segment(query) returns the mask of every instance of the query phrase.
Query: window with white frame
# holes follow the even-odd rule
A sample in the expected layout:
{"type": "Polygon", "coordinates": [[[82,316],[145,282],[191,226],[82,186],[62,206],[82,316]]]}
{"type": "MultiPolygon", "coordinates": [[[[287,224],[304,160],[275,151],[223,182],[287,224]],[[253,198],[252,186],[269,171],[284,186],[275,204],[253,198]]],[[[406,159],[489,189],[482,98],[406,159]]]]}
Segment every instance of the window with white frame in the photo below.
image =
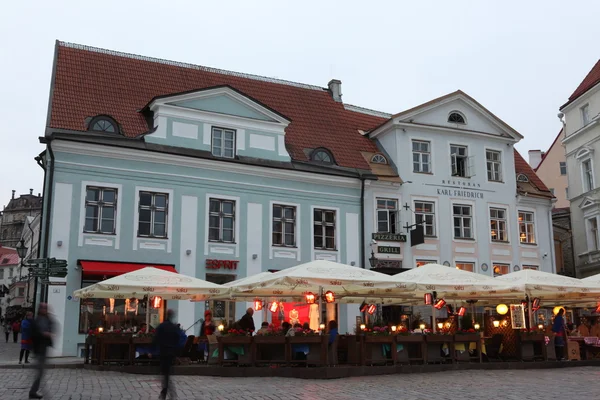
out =
{"type": "Polygon", "coordinates": [[[0,268],[0,280],[4,279],[4,268],[0,268]]]}
{"type": "Polygon", "coordinates": [[[275,246],[296,247],[296,206],[274,204],[273,207],[272,236],[272,245],[275,246]]]}
{"type": "Polygon", "coordinates": [[[467,146],[457,145],[450,145],[451,164],[452,176],[468,178],[469,177],[474,176],[474,168],[472,163],[473,159],[468,156],[468,150],[467,146]]]}
{"type": "Polygon", "coordinates": [[[313,228],[314,248],[322,250],[336,250],[336,210],[318,209],[314,209],[313,216],[313,228]]]}
{"type": "Polygon", "coordinates": [[[168,228],[167,223],[168,206],[169,196],[167,193],[161,193],[145,191],[139,191],[139,200],[138,237],[167,238],[168,234],[167,232],[168,228]]]}
{"type": "Polygon", "coordinates": [[[531,265],[523,265],[522,268],[522,270],[539,270],[539,266],[531,265]]]}
{"type": "Polygon", "coordinates": [[[399,218],[398,205],[398,201],[394,199],[376,198],[377,208],[377,233],[398,233],[399,218]]]}
{"type": "Polygon", "coordinates": [[[473,239],[473,233],[472,229],[473,225],[472,206],[466,205],[455,204],[453,207],[453,216],[454,238],[459,239],[473,239]]]}
{"type": "Polygon", "coordinates": [[[421,260],[416,260],[416,265],[417,267],[421,267],[421,266],[429,264],[434,264],[438,262],[435,260],[429,260],[419,259],[421,260]]]}
{"type": "Polygon", "coordinates": [[[98,187],[92,186],[86,186],[85,209],[85,213],[84,232],[88,233],[105,234],[114,234],[116,225],[117,193],[117,189],[113,188],[98,187]]]}
{"type": "Polygon", "coordinates": [[[212,140],[211,149],[213,155],[217,157],[234,158],[235,152],[235,141],[236,131],[231,129],[227,129],[214,127],[212,129],[212,140]]]}
{"type": "Polygon", "coordinates": [[[471,262],[456,262],[455,264],[457,269],[470,272],[474,272],[475,268],[475,264],[471,262]]]}
{"type": "Polygon", "coordinates": [[[600,239],[598,229],[598,222],[596,216],[587,220],[588,251],[596,251],[600,250],[600,239]]]}
{"type": "Polygon", "coordinates": [[[423,226],[425,236],[432,237],[436,237],[435,214],[435,203],[426,201],[415,201],[414,203],[415,223],[423,226]]]}
{"type": "Polygon", "coordinates": [[[13,276],[14,271],[13,268],[9,268],[9,274],[8,278],[12,278],[13,276]]]}
{"type": "Polygon", "coordinates": [[[487,174],[488,181],[502,182],[502,173],[501,152],[492,150],[486,150],[487,174]]]}
{"type": "Polygon", "coordinates": [[[490,231],[492,241],[508,242],[507,227],[507,210],[500,208],[490,208],[490,231]]]}
{"type": "Polygon", "coordinates": [[[216,242],[235,243],[235,201],[215,198],[209,198],[209,241],[216,242]]]}
{"type": "Polygon", "coordinates": [[[560,175],[566,175],[567,173],[567,169],[566,162],[559,162],[560,175]]]}
{"type": "Polygon", "coordinates": [[[519,232],[520,243],[534,244],[536,243],[535,230],[535,220],[533,212],[520,211],[518,212],[519,232]]]}
{"type": "Polygon", "coordinates": [[[589,105],[587,104],[580,108],[583,125],[584,126],[585,126],[590,122],[589,113],[589,105]]]}
{"type": "Polygon", "coordinates": [[[412,140],[413,167],[413,172],[418,173],[431,173],[431,158],[430,141],[412,140]]]}
{"type": "Polygon", "coordinates": [[[493,263],[493,271],[494,277],[508,274],[510,271],[510,265],[508,264],[499,264],[495,263],[494,265],[493,263]]]}
{"type": "Polygon", "coordinates": [[[583,178],[583,184],[584,192],[591,191],[594,187],[594,181],[591,158],[586,160],[582,161],[581,165],[583,178]]]}

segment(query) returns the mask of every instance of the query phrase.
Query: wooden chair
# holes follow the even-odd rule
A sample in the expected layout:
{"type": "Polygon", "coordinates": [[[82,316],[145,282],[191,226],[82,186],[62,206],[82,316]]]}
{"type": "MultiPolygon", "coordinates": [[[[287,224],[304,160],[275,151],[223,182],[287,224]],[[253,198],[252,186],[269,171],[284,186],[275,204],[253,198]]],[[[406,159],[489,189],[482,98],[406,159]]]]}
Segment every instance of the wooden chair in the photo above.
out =
{"type": "Polygon", "coordinates": [[[489,360],[503,361],[503,360],[500,354],[503,338],[503,334],[494,334],[490,340],[486,344],[486,354],[489,360]]]}

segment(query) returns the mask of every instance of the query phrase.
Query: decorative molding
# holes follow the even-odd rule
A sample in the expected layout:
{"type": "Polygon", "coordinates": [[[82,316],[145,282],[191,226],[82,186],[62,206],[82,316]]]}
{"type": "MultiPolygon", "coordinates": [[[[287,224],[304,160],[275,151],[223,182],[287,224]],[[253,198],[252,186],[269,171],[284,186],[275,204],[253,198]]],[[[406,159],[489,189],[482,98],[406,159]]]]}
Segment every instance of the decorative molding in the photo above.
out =
{"type": "Polygon", "coordinates": [[[84,244],[86,245],[90,245],[107,246],[111,247],[114,245],[114,241],[112,239],[102,238],[95,236],[89,236],[85,234],[84,235],[84,244]]]}

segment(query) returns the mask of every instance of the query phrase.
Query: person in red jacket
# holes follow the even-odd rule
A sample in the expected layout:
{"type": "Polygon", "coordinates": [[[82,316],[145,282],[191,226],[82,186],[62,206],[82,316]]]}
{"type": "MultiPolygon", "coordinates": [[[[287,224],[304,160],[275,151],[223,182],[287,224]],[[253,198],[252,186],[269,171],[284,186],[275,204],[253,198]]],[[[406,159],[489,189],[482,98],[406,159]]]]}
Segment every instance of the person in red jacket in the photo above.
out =
{"type": "Polygon", "coordinates": [[[20,331],[21,324],[20,321],[16,320],[15,320],[12,325],[13,339],[14,343],[17,343],[18,339],[18,335],[20,331]]]}

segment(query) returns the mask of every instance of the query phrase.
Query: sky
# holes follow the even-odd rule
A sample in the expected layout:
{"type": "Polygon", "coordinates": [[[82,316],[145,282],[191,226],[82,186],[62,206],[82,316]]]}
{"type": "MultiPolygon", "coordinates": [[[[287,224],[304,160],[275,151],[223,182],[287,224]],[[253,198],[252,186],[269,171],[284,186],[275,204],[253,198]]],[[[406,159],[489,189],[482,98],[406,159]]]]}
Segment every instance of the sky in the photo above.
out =
{"type": "Polygon", "coordinates": [[[557,112],[599,58],[600,1],[464,1],[314,1],[203,1],[105,0],[92,2],[77,0],[31,0],[4,2],[0,10],[0,194],[0,205],[9,203],[12,188],[19,193],[42,192],[43,171],[33,159],[45,148],[38,142],[45,130],[55,39],[148,56],[283,79],[325,87],[332,78],[342,80],[343,102],[392,113],[399,112],[458,89],[463,90],[524,136],[517,148],[525,157],[529,149],[548,149],[561,127],[557,112]]]}

